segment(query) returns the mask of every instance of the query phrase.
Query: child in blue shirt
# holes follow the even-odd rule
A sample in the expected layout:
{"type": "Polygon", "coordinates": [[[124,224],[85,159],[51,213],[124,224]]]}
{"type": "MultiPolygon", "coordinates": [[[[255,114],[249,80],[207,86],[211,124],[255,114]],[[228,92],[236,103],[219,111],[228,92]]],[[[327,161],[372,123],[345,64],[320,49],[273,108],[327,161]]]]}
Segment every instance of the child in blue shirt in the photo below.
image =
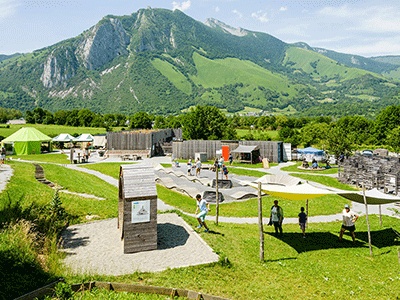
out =
{"type": "Polygon", "coordinates": [[[303,234],[303,238],[305,238],[305,230],[307,219],[307,215],[308,214],[304,213],[304,207],[301,207],[301,211],[298,215],[299,219],[300,230],[301,229],[303,234]]]}

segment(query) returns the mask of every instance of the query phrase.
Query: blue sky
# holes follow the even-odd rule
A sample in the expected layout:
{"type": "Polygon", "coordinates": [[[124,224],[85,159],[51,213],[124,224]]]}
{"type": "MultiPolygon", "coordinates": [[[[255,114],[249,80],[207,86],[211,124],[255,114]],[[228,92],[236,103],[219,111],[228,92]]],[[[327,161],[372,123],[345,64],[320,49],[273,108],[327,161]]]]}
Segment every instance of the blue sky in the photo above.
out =
{"type": "Polygon", "coordinates": [[[142,8],[150,7],[154,8],[179,9],[196,20],[202,22],[211,17],[219,20],[231,26],[270,34],[288,43],[303,41],[311,46],[324,48],[345,53],[356,54],[368,57],[382,55],[400,55],[400,0],[305,0],[301,1],[291,0],[282,1],[216,0],[163,1],[157,0],[138,1],[126,0],[77,0],[73,1],[65,0],[32,1],[26,0],[0,0],[0,54],[11,54],[17,52],[30,52],[78,35],[95,24],[106,15],[128,15],[142,8]]]}

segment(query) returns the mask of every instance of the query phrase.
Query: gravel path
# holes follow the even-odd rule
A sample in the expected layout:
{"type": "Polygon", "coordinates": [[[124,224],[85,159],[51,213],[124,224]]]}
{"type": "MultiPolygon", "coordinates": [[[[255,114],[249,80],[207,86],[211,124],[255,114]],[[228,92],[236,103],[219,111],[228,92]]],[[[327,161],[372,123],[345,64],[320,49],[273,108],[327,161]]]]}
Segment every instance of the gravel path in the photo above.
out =
{"type": "Polygon", "coordinates": [[[210,263],[219,261],[219,257],[183,219],[176,214],[159,214],[157,230],[158,234],[158,249],[156,250],[130,254],[123,254],[123,245],[120,239],[119,230],[117,227],[117,219],[110,219],[71,226],[62,234],[63,250],[68,255],[64,260],[65,265],[74,273],[79,274],[120,275],[131,274],[137,271],[144,272],[155,272],[164,270],[168,268],[177,268],[210,263]]]}
{"type": "Polygon", "coordinates": [[[0,166],[0,193],[6,188],[7,184],[10,180],[13,174],[13,169],[9,166],[11,165],[4,164],[0,166]]]}

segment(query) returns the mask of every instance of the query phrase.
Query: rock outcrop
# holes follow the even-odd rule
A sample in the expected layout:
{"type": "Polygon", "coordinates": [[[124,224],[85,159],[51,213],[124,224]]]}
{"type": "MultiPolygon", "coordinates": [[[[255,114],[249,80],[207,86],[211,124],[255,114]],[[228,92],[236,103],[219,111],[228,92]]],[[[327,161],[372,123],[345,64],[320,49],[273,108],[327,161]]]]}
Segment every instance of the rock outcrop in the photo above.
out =
{"type": "Polygon", "coordinates": [[[52,88],[58,85],[74,76],[75,76],[78,65],[74,54],[72,50],[68,48],[64,48],[63,46],[52,51],[44,64],[43,72],[40,78],[45,88],[52,88]]]}
{"type": "Polygon", "coordinates": [[[130,38],[123,27],[121,22],[118,19],[110,18],[108,19],[104,19],[86,33],[78,43],[76,54],[82,61],[82,63],[86,68],[91,70],[98,69],[114,59],[119,55],[123,55],[128,53],[127,47],[130,43],[130,38]]]}

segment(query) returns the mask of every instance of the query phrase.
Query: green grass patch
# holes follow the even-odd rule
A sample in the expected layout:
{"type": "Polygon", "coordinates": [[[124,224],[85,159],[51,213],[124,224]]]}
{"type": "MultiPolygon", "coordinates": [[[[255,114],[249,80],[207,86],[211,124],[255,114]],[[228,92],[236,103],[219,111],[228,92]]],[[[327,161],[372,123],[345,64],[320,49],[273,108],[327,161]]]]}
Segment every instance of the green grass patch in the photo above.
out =
{"type": "Polygon", "coordinates": [[[291,173],[288,175],[300,178],[306,180],[315,182],[331,187],[344,190],[352,191],[356,191],[359,190],[353,187],[339,182],[336,178],[320,175],[299,174],[295,174],[291,173]]]}
{"type": "Polygon", "coordinates": [[[237,134],[239,138],[239,139],[247,135],[252,134],[255,139],[257,139],[262,135],[266,135],[270,137],[274,140],[278,138],[278,132],[280,131],[272,130],[266,130],[248,129],[236,129],[237,134]]]}
{"type": "Polygon", "coordinates": [[[9,156],[13,159],[18,159],[35,162],[43,162],[61,164],[70,164],[69,156],[65,154],[57,153],[50,153],[46,154],[39,154],[33,155],[35,154],[27,155],[15,155],[9,156]]]}
{"type": "MultiPolygon", "coordinates": [[[[306,230],[307,238],[303,239],[297,224],[284,225],[284,239],[278,239],[272,236],[273,227],[265,226],[265,261],[259,262],[259,235],[258,224],[233,224],[221,223],[217,226],[209,221],[210,233],[200,233],[202,237],[221,257],[220,262],[204,265],[173,269],[152,273],[148,272],[144,273],[136,272],[130,275],[118,276],[74,276],[66,279],[75,282],[97,280],[179,288],[183,288],[207,294],[240,300],[263,299],[358,299],[395,299],[400,293],[400,278],[398,274],[398,262],[397,249],[399,242],[394,242],[390,227],[398,225],[398,219],[383,216],[384,227],[380,227],[377,216],[370,216],[374,257],[369,257],[365,216],[357,220],[356,245],[352,246],[350,237],[346,234],[343,243],[337,243],[341,222],[335,222],[319,224],[309,224],[306,230]],[[351,260],[352,272],[342,266],[351,260]],[[377,278],[376,270],[380,270],[377,278]]],[[[182,215],[183,219],[195,228],[197,221],[193,218],[182,215]]]]}
{"type": "MultiPolygon", "coordinates": [[[[329,169],[319,171],[313,170],[306,170],[298,169],[298,167],[302,165],[302,162],[296,162],[296,164],[281,168],[282,171],[293,172],[307,173],[330,174],[334,174],[338,173],[338,168],[336,167],[329,169]]],[[[325,164],[319,164],[322,166],[325,164]]]]}
{"type": "Polygon", "coordinates": [[[80,167],[98,171],[104,174],[112,177],[116,179],[119,179],[120,165],[133,164],[131,163],[121,163],[115,162],[113,163],[103,163],[91,164],[81,165],[80,167]]]}

